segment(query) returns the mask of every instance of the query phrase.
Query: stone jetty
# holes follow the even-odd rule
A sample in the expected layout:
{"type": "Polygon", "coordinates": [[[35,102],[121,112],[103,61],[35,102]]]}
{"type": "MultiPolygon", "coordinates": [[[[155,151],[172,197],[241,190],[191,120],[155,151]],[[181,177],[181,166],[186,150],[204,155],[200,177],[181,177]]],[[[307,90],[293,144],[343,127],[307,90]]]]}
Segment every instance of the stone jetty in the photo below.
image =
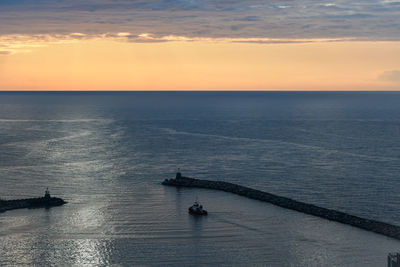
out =
{"type": "Polygon", "coordinates": [[[227,182],[220,181],[202,180],[185,177],[178,173],[175,179],[165,179],[162,183],[163,185],[181,187],[190,187],[211,189],[224,191],[236,194],[250,198],[270,203],[278,206],[296,211],[349,225],[380,234],[400,240],[400,226],[390,224],[374,220],[370,220],[331,209],[324,208],[314,205],[294,200],[289,198],[276,195],[250,188],[227,182]]]}
{"type": "Polygon", "coordinates": [[[49,192],[47,188],[44,197],[32,198],[23,199],[7,200],[0,200],[0,213],[10,210],[28,208],[40,208],[44,207],[47,208],[55,206],[60,206],[66,204],[67,202],[60,198],[55,197],[51,197],[49,192]]]}

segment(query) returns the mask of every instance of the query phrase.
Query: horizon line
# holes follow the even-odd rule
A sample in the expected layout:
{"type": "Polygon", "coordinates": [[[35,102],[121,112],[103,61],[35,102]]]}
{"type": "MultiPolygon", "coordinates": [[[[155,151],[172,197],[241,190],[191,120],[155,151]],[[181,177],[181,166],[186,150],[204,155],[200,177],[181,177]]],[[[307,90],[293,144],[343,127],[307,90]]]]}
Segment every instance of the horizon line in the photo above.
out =
{"type": "Polygon", "coordinates": [[[24,92],[55,92],[53,93],[62,92],[121,92],[119,93],[128,92],[400,92],[400,89],[394,90],[294,90],[290,89],[286,90],[285,89],[281,90],[270,90],[266,89],[264,90],[260,89],[238,90],[233,89],[227,90],[207,90],[209,89],[199,90],[159,90],[18,90],[12,89],[14,90],[6,90],[0,89],[0,93],[13,92],[13,93],[24,92]]]}

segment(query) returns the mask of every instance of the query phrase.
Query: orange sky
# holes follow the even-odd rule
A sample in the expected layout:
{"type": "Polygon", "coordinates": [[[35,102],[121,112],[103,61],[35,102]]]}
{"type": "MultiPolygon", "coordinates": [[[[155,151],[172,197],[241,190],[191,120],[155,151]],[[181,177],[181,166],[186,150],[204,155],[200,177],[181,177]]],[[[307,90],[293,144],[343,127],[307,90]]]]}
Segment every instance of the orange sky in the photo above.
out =
{"type": "Polygon", "coordinates": [[[172,40],[165,42],[132,42],[103,38],[91,38],[87,39],[31,41],[27,39],[21,42],[9,41],[7,53],[0,54],[0,90],[400,90],[400,77],[396,77],[400,64],[400,42],[347,41],[322,41],[306,43],[284,43],[268,44],[244,42],[235,42],[229,39],[176,41],[172,40]]]}

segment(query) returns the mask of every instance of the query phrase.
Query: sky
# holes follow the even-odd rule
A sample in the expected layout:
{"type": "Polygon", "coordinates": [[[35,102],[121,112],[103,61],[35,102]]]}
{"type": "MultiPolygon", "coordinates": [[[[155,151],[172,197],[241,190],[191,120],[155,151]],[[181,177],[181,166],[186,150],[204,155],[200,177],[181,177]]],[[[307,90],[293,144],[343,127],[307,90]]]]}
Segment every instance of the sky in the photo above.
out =
{"type": "Polygon", "coordinates": [[[236,0],[78,0],[0,0],[0,90],[400,90],[400,1],[381,0],[347,1],[335,0],[331,1],[285,0],[280,1],[236,0]]]}

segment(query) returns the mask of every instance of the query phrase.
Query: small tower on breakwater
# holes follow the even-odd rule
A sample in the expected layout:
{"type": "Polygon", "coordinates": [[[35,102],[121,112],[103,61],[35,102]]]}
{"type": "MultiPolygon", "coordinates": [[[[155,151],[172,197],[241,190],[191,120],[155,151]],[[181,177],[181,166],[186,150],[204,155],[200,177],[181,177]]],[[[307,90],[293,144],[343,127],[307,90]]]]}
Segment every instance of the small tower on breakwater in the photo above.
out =
{"type": "Polygon", "coordinates": [[[45,193],[44,198],[46,199],[50,199],[51,198],[50,193],[47,187],[45,193]]]}
{"type": "Polygon", "coordinates": [[[180,168],[178,168],[178,172],[176,174],[176,179],[180,179],[182,176],[181,171],[180,173],[180,168]]]}

